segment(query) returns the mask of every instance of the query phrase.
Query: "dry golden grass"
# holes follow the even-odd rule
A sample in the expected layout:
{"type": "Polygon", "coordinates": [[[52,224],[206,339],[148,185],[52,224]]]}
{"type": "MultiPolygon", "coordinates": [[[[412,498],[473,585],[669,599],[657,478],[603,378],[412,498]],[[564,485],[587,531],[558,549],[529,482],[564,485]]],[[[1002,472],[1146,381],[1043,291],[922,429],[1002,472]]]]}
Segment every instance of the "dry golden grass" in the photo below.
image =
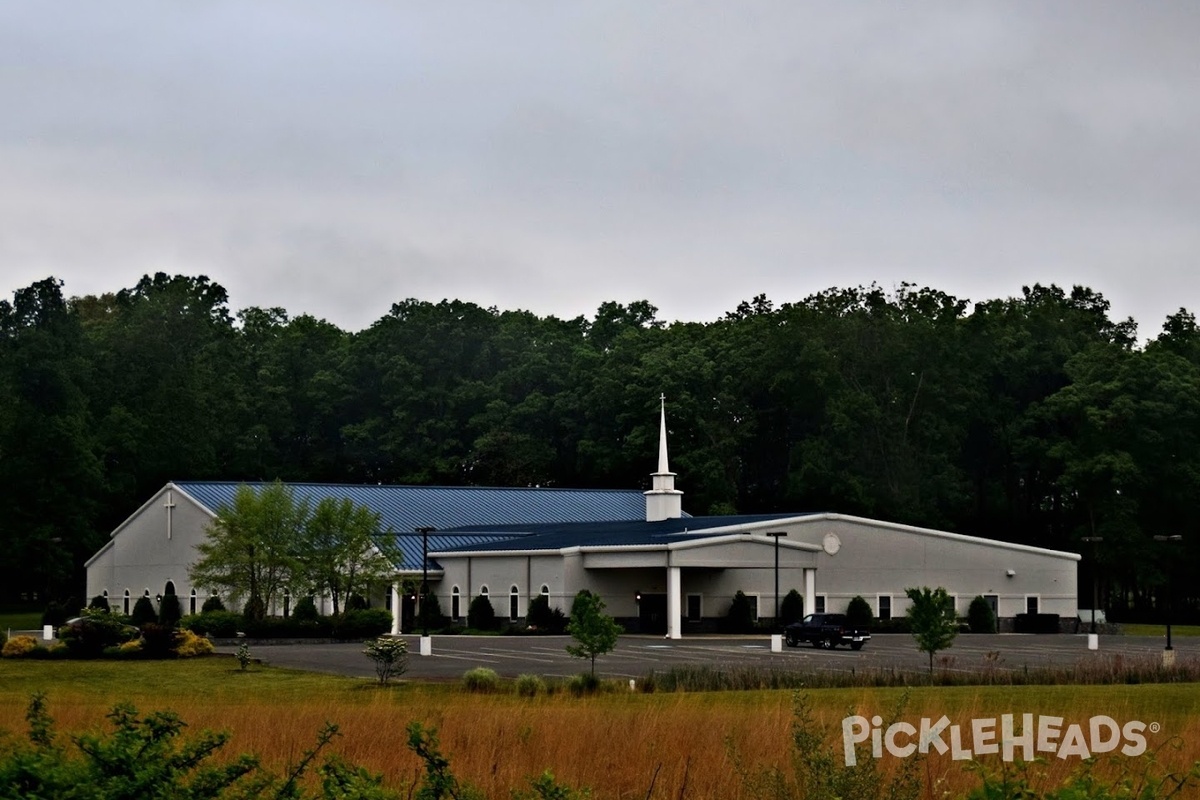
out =
{"type": "MultiPolygon", "coordinates": [[[[407,724],[415,719],[436,727],[455,774],[500,799],[548,767],[564,784],[593,787],[598,798],[645,797],[653,779],[655,798],[739,798],[745,796],[731,754],[753,771],[775,767],[791,774],[793,694],[785,691],[666,694],[613,693],[578,699],[565,694],[522,699],[514,694],[471,695],[449,685],[403,684],[381,689],[363,681],[264,668],[241,674],[228,658],[185,662],[145,663],[0,662],[0,729],[22,730],[25,705],[31,691],[46,690],[59,731],[102,728],[107,709],[126,698],[143,710],[170,708],[193,728],[227,729],[233,733],[232,752],[255,752],[276,769],[297,759],[327,719],[343,731],[334,751],[385,776],[398,789],[412,783],[421,766],[405,747],[407,724]]],[[[1007,713],[1057,714],[1078,723],[1095,714],[1160,723],[1164,732],[1148,738],[1152,748],[1176,736],[1183,749],[1163,754],[1163,760],[1177,769],[1200,758],[1200,693],[1195,685],[1134,686],[960,687],[913,689],[903,719],[948,716],[957,723],[1007,713]]],[[[889,715],[902,689],[817,689],[810,693],[818,721],[840,736],[840,720],[848,713],[889,715]]],[[[928,797],[958,797],[979,781],[959,763],[938,755],[921,766],[928,797]]],[[[1063,775],[1078,763],[1050,758],[1045,768],[1050,776],[1063,775]]],[[[899,764],[889,757],[880,764],[885,771],[899,764]]],[[[840,753],[840,739],[830,739],[830,751],[840,753]]]]}

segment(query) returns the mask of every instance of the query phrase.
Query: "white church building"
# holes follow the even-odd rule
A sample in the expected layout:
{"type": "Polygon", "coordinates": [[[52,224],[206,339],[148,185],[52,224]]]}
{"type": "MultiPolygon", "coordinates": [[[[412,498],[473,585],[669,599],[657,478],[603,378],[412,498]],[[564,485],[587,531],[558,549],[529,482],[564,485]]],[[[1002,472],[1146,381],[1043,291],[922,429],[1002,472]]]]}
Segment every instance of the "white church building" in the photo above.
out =
{"type": "MultiPolygon", "coordinates": [[[[1077,616],[1077,554],[832,513],[811,513],[693,517],[683,511],[682,496],[669,469],[665,412],[661,414],[658,463],[650,491],[290,484],[296,496],[314,503],[325,497],[348,498],[379,513],[382,530],[394,532],[403,555],[390,591],[381,587],[379,599],[393,614],[393,632],[407,631],[412,614],[411,600],[400,595],[399,580],[426,575],[444,613],[463,621],[472,598],[487,595],[499,618],[521,623],[532,599],[541,594],[566,613],[576,592],[585,588],[601,596],[611,614],[633,631],[663,633],[672,638],[712,629],[727,614],[735,592],[746,593],[760,618],[772,619],[783,596],[794,589],[803,597],[805,611],[844,611],[853,596],[864,596],[878,619],[905,615],[907,587],[945,587],[963,616],[974,596],[985,596],[1002,620],[1029,613],[1077,616]]],[[[186,612],[198,611],[209,589],[189,584],[188,571],[209,525],[242,484],[234,482],[170,482],[114,530],[105,546],[87,562],[87,597],[106,596],[115,608],[129,610],[138,597],[177,593],[186,612]]]]}

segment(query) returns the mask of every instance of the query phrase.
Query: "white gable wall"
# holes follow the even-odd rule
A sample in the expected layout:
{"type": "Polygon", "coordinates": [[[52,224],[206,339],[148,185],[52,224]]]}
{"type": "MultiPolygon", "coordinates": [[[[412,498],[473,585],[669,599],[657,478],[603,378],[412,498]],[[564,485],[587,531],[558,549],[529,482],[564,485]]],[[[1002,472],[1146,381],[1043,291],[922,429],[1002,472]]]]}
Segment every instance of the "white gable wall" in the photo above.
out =
{"type": "Polygon", "coordinates": [[[838,537],[842,546],[836,555],[818,553],[816,584],[816,594],[825,595],[828,611],[843,611],[851,598],[859,594],[869,601],[873,612],[878,614],[877,595],[892,595],[892,617],[902,616],[909,605],[903,591],[910,587],[944,587],[950,595],[958,595],[958,612],[964,616],[971,599],[979,595],[997,595],[999,617],[1013,617],[1026,611],[1027,597],[1037,596],[1039,611],[1072,618],[1077,615],[1076,570],[1080,558],[1076,555],[837,515],[826,515],[786,526],[790,537],[819,545],[830,532],[838,537]]]}
{"type": "Polygon", "coordinates": [[[212,518],[208,511],[178,489],[169,485],[162,489],[119,527],[105,547],[87,564],[87,595],[89,599],[108,591],[111,606],[119,608],[124,591],[129,590],[132,603],[148,589],[151,597],[163,593],[167,580],[173,581],[184,611],[188,612],[190,590],[196,588],[198,596],[197,608],[209,594],[206,587],[192,587],[186,569],[197,557],[195,547],[204,540],[206,527],[212,518]],[[168,535],[168,496],[174,505],[170,512],[170,535],[168,535]]]}

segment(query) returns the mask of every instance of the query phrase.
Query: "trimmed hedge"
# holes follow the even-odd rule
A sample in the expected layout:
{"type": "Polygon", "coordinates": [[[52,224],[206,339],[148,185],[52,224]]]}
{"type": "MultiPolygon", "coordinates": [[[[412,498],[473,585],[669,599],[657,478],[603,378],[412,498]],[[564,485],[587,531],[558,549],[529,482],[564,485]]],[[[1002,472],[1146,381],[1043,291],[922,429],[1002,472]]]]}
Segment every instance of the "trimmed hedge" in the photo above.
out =
{"type": "Polygon", "coordinates": [[[235,638],[240,632],[253,639],[282,639],[337,638],[350,640],[371,638],[390,632],[392,623],[391,614],[384,610],[367,609],[347,612],[339,616],[319,617],[315,620],[275,617],[267,617],[261,620],[250,620],[232,612],[210,612],[183,617],[180,626],[198,634],[219,638],[235,638]]]}

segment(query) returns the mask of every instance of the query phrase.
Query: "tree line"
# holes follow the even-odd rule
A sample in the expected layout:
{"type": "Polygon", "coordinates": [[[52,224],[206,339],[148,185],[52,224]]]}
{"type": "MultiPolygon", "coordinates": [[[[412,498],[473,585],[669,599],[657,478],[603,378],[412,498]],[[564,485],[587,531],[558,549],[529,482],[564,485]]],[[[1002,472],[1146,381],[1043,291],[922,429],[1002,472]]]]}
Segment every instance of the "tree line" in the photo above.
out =
{"type": "Polygon", "coordinates": [[[1200,482],[1200,328],[1186,309],[1168,317],[1157,337],[1140,343],[1132,320],[1111,320],[1109,302],[1089,288],[1034,285],[1014,297],[973,302],[918,286],[835,288],[779,306],[760,294],[713,322],[663,322],[648,301],[603,303],[592,318],[563,319],[460,302],[404,300],[364,331],[347,332],[326,321],[273,308],[230,309],[226,291],[207,277],[157,274],[112,294],[68,298],[53,277],[16,291],[0,308],[0,579],[6,600],[81,594],[83,564],[117,525],[169,479],[271,480],[364,483],[647,488],[656,453],[658,397],[667,396],[672,458],[688,511],[695,514],[834,511],[1084,553],[1081,605],[1095,575],[1111,612],[1161,610],[1173,591],[1176,615],[1190,606],[1199,568],[1195,499],[1200,482]]]}

